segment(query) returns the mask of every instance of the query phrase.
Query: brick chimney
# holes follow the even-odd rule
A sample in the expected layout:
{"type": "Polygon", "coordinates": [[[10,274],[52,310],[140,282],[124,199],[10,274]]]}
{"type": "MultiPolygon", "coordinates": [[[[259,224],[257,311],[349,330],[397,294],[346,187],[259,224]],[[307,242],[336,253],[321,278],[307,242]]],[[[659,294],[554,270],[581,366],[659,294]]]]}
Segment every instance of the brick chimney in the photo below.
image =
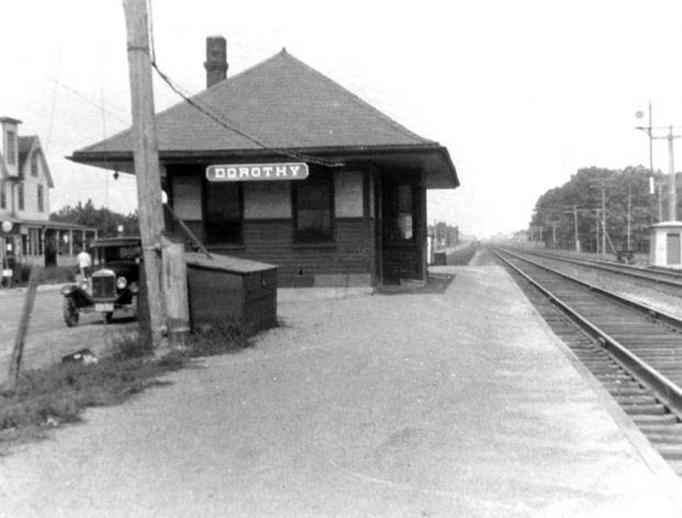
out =
{"type": "Polygon", "coordinates": [[[226,41],[224,37],[220,36],[211,36],[206,38],[206,62],[203,64],[206,70],[207,88],[226,79],[228,65],[226,59],[226,41]]]}

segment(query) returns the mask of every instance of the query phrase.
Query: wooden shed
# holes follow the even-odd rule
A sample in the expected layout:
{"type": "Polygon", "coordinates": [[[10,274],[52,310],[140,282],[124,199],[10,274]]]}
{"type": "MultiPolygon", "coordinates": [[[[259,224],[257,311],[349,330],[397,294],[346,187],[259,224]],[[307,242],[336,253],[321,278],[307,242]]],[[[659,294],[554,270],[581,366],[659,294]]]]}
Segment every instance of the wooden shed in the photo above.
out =
{"type": "Polygon", "coordinates": [[[202,253],[186,253],[185,258],[187,266],[189,305],[192,327],[236,325],[248,335],[275,326],[277,322],[277,272],[276,266],[259,262],[213,254],[209,257],[202,253]]]}

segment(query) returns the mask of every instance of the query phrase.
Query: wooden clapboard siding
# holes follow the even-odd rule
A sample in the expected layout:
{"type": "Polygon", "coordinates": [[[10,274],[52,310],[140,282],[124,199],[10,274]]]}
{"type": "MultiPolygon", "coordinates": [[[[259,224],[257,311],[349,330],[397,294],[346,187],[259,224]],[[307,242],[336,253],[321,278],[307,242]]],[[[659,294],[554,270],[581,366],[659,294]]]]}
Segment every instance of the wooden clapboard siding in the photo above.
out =
{"type": "Polygon", "coordinates": [[[386,247],[383,259],[383,263],[384,275],[388,281],[397,281],[401,279],[419,279],[423,277],[424,273],[422,263],[422,247],[415,245],[406,245],[404,246],[398,246],[386,247]]]}
{"type": "Polygon", "coordinates": [[[306,277],[329,274],[366,274],[374,278],[375,274],[374,221],[369,218],[345,218],[335,220],[335,242],[318,245],[301,245],[293,242],[293,221],[288,219],[276,220],[253,220],[245,221],[244,234],[244,246],[240,248],[213,246],[209,248],[217,252],[278,265],[279,281],[285,281],[289,277],[306,277]]]}

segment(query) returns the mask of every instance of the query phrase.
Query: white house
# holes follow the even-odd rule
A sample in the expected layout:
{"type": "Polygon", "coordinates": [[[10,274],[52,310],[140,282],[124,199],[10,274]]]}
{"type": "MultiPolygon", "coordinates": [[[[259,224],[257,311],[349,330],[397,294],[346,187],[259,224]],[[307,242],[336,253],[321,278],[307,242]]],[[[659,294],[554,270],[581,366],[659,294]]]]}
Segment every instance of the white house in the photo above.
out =
{"type": "Polygon", "coordinates": [[[8,117],[0,117],[0,257],[4,270],[17,264],[30,264],[44,266],[66,266],[75,264],[75,256],[83,245],[96,237],[96,229],[82,226],[49,221],[50,207],[50,190],[54,184],[39,138],[35,136],[19,136],[20,120],[8,117]]]}

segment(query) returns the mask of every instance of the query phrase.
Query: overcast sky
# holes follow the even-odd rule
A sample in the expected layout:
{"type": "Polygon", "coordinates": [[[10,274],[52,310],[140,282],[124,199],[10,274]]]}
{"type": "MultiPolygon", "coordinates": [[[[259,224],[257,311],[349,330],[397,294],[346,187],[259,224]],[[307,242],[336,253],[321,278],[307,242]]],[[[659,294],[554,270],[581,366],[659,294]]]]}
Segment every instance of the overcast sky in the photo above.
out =
{"type": "MultiPolygon", "coordinates": [[[[654,125],[682,124],[682,1],[537,0],[402,1],[198,0],[152,0],[155,52],[160,66],[188,92],[197,93],[205,87],[205,37],[221,33],[228,41],[229,77],[286,48],[293,55],[342,85],[413,131],[448,147],[462,184],[456,191],[430,191],[428,217],[459,225],[463,232],[483,236],[526,228],[538,195],[565,182],[582,166],[621,167],[648,163],[648,139],[636,127],[635,112],[653,101],[654,125]]],[[[115,182],[109,172],[70,163],[64,156],[127,127],[130,123],[129,92],[124,18],[121,0],[4,1],[0,9],[0,47],[3,51],[0,85],[0,114],[21,119],[20,135],[37,134],[42,141],[57,186],[51,192],[51,210],[92,198],[97,206],[104,205],[123,213],[135,210],[135,178],[125,175],[115,182]]],[[[158,82],[154,83],[157,111],[180,101],[174,94],[158,82]]],[[[667,142],[654,143],[654,166],[668,172],[667,142]]]]}

